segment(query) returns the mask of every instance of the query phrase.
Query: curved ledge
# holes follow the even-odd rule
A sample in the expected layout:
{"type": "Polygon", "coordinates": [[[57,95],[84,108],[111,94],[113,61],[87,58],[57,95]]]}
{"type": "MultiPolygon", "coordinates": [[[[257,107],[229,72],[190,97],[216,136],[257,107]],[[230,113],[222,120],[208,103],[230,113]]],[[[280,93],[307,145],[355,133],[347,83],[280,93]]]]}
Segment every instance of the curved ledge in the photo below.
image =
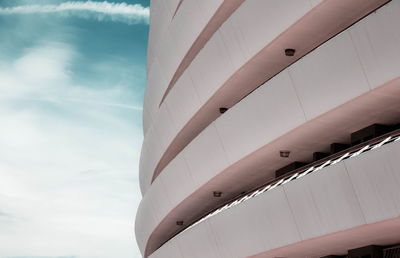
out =
{"type": "Polygon", "coordinates": [[[353,1],[341,0],[325,0],[314,8],[265,47],[233,74],[229,78],[208,100],[192,117],[176,135],[158,162],[153,173],[151,182],[153,182],[161,172],[178,153],[213,121],[221,114],[218,111],[220,106],[229,107],[233,106],[252,91],[290,65],[329,39],[345,29],[369,13],[389,1],[386,0],[357,0],[353,1]],[[282,54],[283,48],[290,46],[296,49],[296,56],[289,58],[282,54]],[[336,21],[341,21],[340,25],[336,21]]]}
{"type": "Polygon", "coordinates": [[[160,3],[165,1],[158,1],[154,4],[155,8],[154,18],[151,22],[150,31],[151,31],[148,48],[148,83],[145,96],[145,112],[144,116],[145,134],[153,121],[158,111],[160,103],[166,91],[173,87],[168,87],[175,73],[175,78],[179,77],[181,72],[185,69],[185,65],[190,63],[204,45],[214,33],[244,0],[224,0],[202,1],[193,0],[187,1],[166,1],[174,6],[169,6],[168,15],[160,8],[160,3]],[[174,18],[173,13],[178,7],[179,3],[179,11],[174,18]]]}
{"type": "MultiPolygon", "coordinates": [[[[400,90],[398,47],[398,15],[394,10],[399,10],[400,2],[396,1],[331,40],[271,80],[251,94],[205,130],[171,162],[145,195],[139,209],[136,224],[137,239],[143,254],[145,249],[154,250],[182,228],[176,225],[176,220],[183,220],[189,224],[197,220],[208,211],[242,192],[257,186],[258,182],[266,182],[272,178],[274,170],[285,165],[289,161],[278,158],[277,150],[286,149],[293,150],[293,160],[308,160],[315,150],[324,151],[323,147],[328,143],[346,141],[348,134],[372,123],[390,124],[399,120],[400,90]],[[225,160],[215,167],[207,152],[212,152],[221,141],[228,153],[229,160],[225,160]],[[210,193],[217,190],[223,191],[224,195],[222,199],[210,198],[210,193]],[[208,138],[208,131],[217,129],[222,139],[208,138]],[[290,81],[289,76],[297,88],[297,96],[289,91],[290,81]],[[190,170],[186,167],[178,168],[184,164],[187,157],[192,166],[190,170]],[[202,152],[192,152],[195,145],[206,151],[202,152]],[[295,104],[300,100],[303,111],[295,104]],[[301,120],[303,114],[308,121],[301,120]],[[286,101],[276,102],[278,98],[286,101]],[[319,73],[314,73],[317,66],[319,73]],[[297,123],[292,123],[295,116],[297,123]],[[235,184],[239,180],[241,184],[235,184]]],[[[223,156],[217,156],[213,158],[220,161],[223,156]]]]}
{"type": "MultiPolygon", "coordinates": [[[[208,23],[199,35],[189,50],[181,61],[179,65],[167,87],[159,104],[160,107],[164,100],[170,91],[174,86],[176,82],[181,76],[193,60],[204,46],[213,35],[225,21],[245,0],[224,0],[223,4],[221,5],[209,21],[208,23]]],[[[182,1],[181,1],[178,6],[179,7],[182,1]]]]}
{"type": "Polygon", "coordinates": [[[400,234],[400,217],[388,219],[379,222],[362,225],[349,229],[329,234],[316,238],[309,239],[304,241],[264,252],[250,257],[251,258],[264,258],[287,257],[295,257],[298,255],[302,257],[310,257],[314,258],[327,256],[333,253],[346,255],[348,250],[362,246],[373,245],[379,245],[386,246],[396,244],[399,242],[400,234]],[[361,238],[358,236],[370,236],[370,238],[361,238]]]}
{"type": "MultiPolygon", "coordinates": [[[[173,209],[164,214],[159,214],[159,219],[155,219],[152,226],[146,230],[137,228],[137,235],[146,243],[145,257],[151,254],[165,242],[180,231],[181,227],[176,225],[176,220],[183,220],[189,225],[198,220],[211,209],[218,206],[247,189],[253,189],[263,182],[269,181],[273,176],[274,171],[289,162],[276,157],[276,151],[282,148],[294,150],[301,146],[301,152],[292,158],[296,160],[308,160],[312,153],[319,148],[316,142],[327,144],[331,142],[345,142],[348,134],[374,122],[386,124],[397,122],[399,118],[397,112],[400,108],[399,98],[400,94],[400,77],[390,82],[350,101],[320,116],[305,123],[300,126],[232,164],[219,173],[210,178],[200,187],[187,194],[185,199],[173,205],[173,209]],[[222,198],[210,198],[210,194],[217,189],[227,194],[222,198]],[[327,126],[334,127],[339,124],[347,125],[345,130],[323,130],[327,126]],[[367,110],[375,110],[367,119],[359,114],[371,113],[367,110]],[[321,139],[330,139],[326,143],[321,139]],[[313,138],[313,142],[306,140],[313,138]],[[234,182],[241,182],[240,186],[234,182]]],[[[147,214],[152,213],[143,206],[150,204],[144,198],[137,213],[147,214]]],[[[154,202],[157,198],[149,192],[144,196],[154,202]]],[[[155,185],[150,189],[154,189],[155,185]]]]}
{"type": "MultiPolygon", "coordinates": [[[[218,168],[212,168],[205,176],[197,170],[192,174],[198,182],[194,187],[184,191],[175,200],[157,196],[169,194],[158,190],[174,191],[175,185],[181,185],[173,173],[164,173],[150,188],[143,200],[138,215],[137,224],[138,240],[143,251],[147,245],[156,245],[180,230],[175,223],[180,220],[190,223],[198,219],[202,212],[200,204],[206,201],[204,212],[219,205],[221,200],[210,198],[211,191],[220,190],[225,191],[226,185],[235,185],[233,181],[242,181],[244,187],[250,187],[256,182],[268,179],[275,167],[269,168],[264,165],[280,167],[285,164],[275,158],[276,151],[284,147],[290,149],[298,147],[305,148],[300,151],[308,152],[302,157],[307,159],[316,148],[314,144],[326,138],[330,141],[344,141],[345,133],[372,123],[365,118],[380,123],[390,123],[399,118],[400,79],[397,67],[399,63],[397,48],[397,34],[391,30],[397,23],[399,17],[393,18],[393,10],[398,10],[400,3],[397,1],[390,5],[343,33],[283,72],[251,94],[209,127],[217,127],[221,137],[226,137],[222,141],[229,152],[229,161],[218,168]],[[291,123],[286,134],[282,127],[288,128],[286,122],[278,119],[288,116],[293,117],[292,105],[285,109],[288,103],[297,102],[289,99],[279,107],[273,106],[274,111],[285,111],[273,117],[279,120],[269,120],[264,113],[272,107],[264,105],[257,109],[259,103],[249,109],[247,105],[255,100],[269,102],[265,97],[271,96],[272,100],[285,99],[274,95],[280,87],[270,84],[283,76],[281,74],[289,74],[297,88],[301,86],[297,92],[299,99],[303,98],[302,104],[304,116],[311,119],[297,128],[291,123]],[[237,131],[233,131],[235,125],[246,125],[249,121],[253,122],[246,128],[238,127],[243,137],[247,129],[259,142],[260,146],[251,144],[243,145],[237,131]],[[148,205],[161,206],[162,200],[166,200],[166,204],[159,213],[146,210],[148,205]],[[271,126],[279,122],[279,133],[265,138],[266,130],[270,134],[271,126]],[[248,120],[249,114],[254,118],[261,114],[265,121],[248,120]],[[259,90],[270,89],[265,95],[259,95],[259,90]],[[309,143],[306,139],[314,139],[315,143],[309,143]],[[351,100],[340,106],[343,100],[351,100]],[[354,70],[357,65],[363,69],[354,70]],[[363,91],[368,92],[357,98],[363,91]],[[326,130],[334,127],[337,131],[326,130]],[[336,39],[347,37],[345,41],[336,39]],[[383,85],[382,84],[393,78],[396,78],[383,85]],[[268,127],[258,126],[266,123],[268,127]],[[235,153],[231,150],[241,150],[235,153]],[[163,181],[164,177],[170,181],[163,181]],[[158,188],[163,185],[167,187],[158,188]],[[368,36],[368,41],[364,40],[368,36]],[[332,93],[332,89],[337,91],[332,93]]],[[[189,149],[199,142],[209,142],[210,138],[196,139],[186,147],[189,149]]],[[[231,198],[244,189],[236,188],[226,195],[231,198]]],[[[198,156],[198,162],[209,165],[208,160],[198,156]]],[[[174,161],[186,154],[186,149],[174,161]]],[[[204,137],[204,131],[199,136],[204,137]]],[[[196,161],[194,155],[191,161],[196,161]]],[[[303,159],[299,155],[296,159],[303,159]]]]}
{"type": "MultiPolygon", "coordinates": [[[[184,246],[186,251],[192,250],[201,241],[202,251],[197,248],[195,254],[202,254],[206,257],[229,257],[248,257],[254,255],[258,257],[300,257],[287,252],[306,251],[303,245],[305,241],[318,242],[325,240],[326,247],[320,250],[327,254],[342,253],[351,248],[347,244],[356,245],[364,243],[353,240],[368,241],[375,241],[370,244],[393,244],[399,241],[400,233],[398,229],[400,225],[399,221],[400,209],[398,202],[400,198],[400,187],[398,179],[400,142],[398,141],[322,169],[317,172],[280,186],[266,193],[262,193],[241,205],[236,206],[205,221],[175,237],[153,254],[156,258],[158,252],[162,257],[169,256],[164,253],[169,245],[178,249],[184,246]],[[397,231],[390,230],[381,235],[371,230],[364,231],[369,237],[358,238],[354,236],[369,228],[389,229],[378,225],[390,221],[397,221],[388,225],[395,226],[397,231]],[[213,237],[209,237],[203,232],[210,230],[213,237]],[[339,249],[333,249],[338,247],[338,239],[342,243],[339,249]],[[355,237],[350,241],[344,241],[349,237],[355,237]],[[342,238],[332,238],[333,234],[342,238]],[[252,236],[249,240],[242,236],[252,236]]],[[[301,257],[322,257],[314,254],[301,257]]],[[[307,252],[318,250],[316,246],[307,252]]]]}
{"type": "Polygon", "coordinates": [[[178,3],[174,12],[172,18],[173,19],[178,11],[181,5],[184,0],[179,0],[179,3],[178,3]]]}
{"type": "Polygon", "coordinates": [[[219,206],[196,221],[189,225],[185,226],[177,235],[173,236],[173,238],[179,235],[216,215],[244,202],[248,201],[264,193],[295,180],[299,179],[309,174],[314,173],[332,165],[334,165],[345,160],[354,158],[363,153],[380,148],[385,145],[395,142],[400,141],[400,129],[375,138],[361,144],[356,145],[317,161],[308,164],[303,167],[294,170],[281,176],[276,178],[264,185],[248,192],[247,195],[241,194],[221,206],[219,206]]]}

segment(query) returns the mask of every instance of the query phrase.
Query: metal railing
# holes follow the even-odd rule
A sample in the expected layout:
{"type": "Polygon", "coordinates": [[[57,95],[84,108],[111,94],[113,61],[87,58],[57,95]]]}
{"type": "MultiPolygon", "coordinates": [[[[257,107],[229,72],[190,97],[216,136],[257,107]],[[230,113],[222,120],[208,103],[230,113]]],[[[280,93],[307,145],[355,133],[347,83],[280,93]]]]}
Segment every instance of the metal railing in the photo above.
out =
{"type": "Polygon", "coordinates": [[[254,189],[245,195],[240,195],[232,199],[210,212],[200,218],[181,231],[178,233],[180,233],[223,211],[233,207],[258,195],[271,190],[277,187],[316,171],[320,170],[328,166],[333,165],[347,159],[355,157],[365,152],[375,149],[392,142],[400,140],[400,129],[375,138],[344,150],[314,162],[310,163],[305,166],[301,167],[274,179],[265,184],[254,189]]]}
{"type": "MultiPolygon", "coordinates": [[[[285,184],[289,182],[300,178],[309,174],[320,170],[331,165],[333,165],[347,159],[355,157],[365,152],[374,150],[392,142],[400,141],[400,129],[398,129],[348,148],[319,160],[313,162],[287,173],[249,191],[245,194],[239,195],[225,202],[214,209],[204,214],[191,222],[186,226],[174,234],[164,242],[160,247],[164,244],[169,241],[177,235],[193,227],[215,215],[255,197],[265,192],[267,192],[277,187],[285,184]]],[[[386,256],[389,258],[400,258],[400,256],[386,256]]],[[[386,251],[389,252],[398,252],[397,249],[392,249],[396,251],[386,251]]]]}
{"type": "Polygon", "coordinates": [[[386,247],[383,251],[383,257],[386,258],[400,258],[400,245],[398,245],[393,247],[387,248],[386,247]]]}

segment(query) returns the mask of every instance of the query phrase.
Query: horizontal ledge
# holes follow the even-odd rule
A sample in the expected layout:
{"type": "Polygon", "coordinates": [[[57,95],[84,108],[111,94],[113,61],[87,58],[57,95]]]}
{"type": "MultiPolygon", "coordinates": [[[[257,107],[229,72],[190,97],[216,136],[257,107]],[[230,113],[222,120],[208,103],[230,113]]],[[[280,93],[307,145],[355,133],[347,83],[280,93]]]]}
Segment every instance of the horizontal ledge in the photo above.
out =
{"type": "MultiPolygon", "coordinates": [[[[182,75],[200,51],[208,41],[226,20],[245,0],[224,0],[224,1],[198,36],[184,57],[181,61],[173,76],[166,89],[159,104],[159,108],[160,107],[171,90],[182,75]]],[[[180,0],[179,7],[183,0],[180,0]]]]}
{"type": "Polygon", "coordinates": [[[233,106],[253,91],[310,52],[333,37],[349,27],[370,13],[388,2],[388,0],[375,0],[371,1],[359,0],[350,1],[344,0],[326,0],[314,8],[265,47],[233,74],[209,99],[192,117],[177,134],[162,155],[153,172],[151,182],[152,183],[169,163],[199,134],[213,121],[221,115],[218,109],[222,106],[229,108],[233,106]],[[296,50],[296,55],[292,57],[288,57],[284,55],[281,46],[289,46],[293,46],[296,50]],[[331,12],[331,10],[344,5],[349,9],[347,15],[340,12],[331,12]],[[324,27],[320,25],[323,20],[324,27]],[[341,21],[340,25],[336,21],[341,21]],[[352,13],[349,17],[348,13],[352,13]],[[309,40],[312,37],[313,41],[309,40]]]}
{"type": "MultiPolygon", "coordinates": [[[[250,189],[259,188],[260,182],[266,182],[274,171],[273,164],[269,164],[268,169],[264,169],[266,162],[271,159],[271,150],[279,150],[281,145],[285,145],[289,150],[297,146],[301,146],[306,156],[310,149],[310,153],[316,150],[313,142],[307,141],[307,139],[318,139],[322,138],[331,139],[333,135],[339,142],[349,136],[332,130],[321,130],[321,124],[328,120],[330,125],[346,125],[347,129],[355,131],[374,123],[389,124],[398,123],[398,115],[395,110],[400,109],[399,94],[400,78],[396,78],[379,87],[349,101],[303,124],[289,132],[270,142],[227,167],[209,180],[181,201],[166,214],[161,216],[164,218],[156,225],[154,225],[154,229],[147,240],[145,255],[146,257],[153,252],[169,239],[183,229],[175,226],[176,218],[185,218],[189,226],[199,220],[210,212],[209,208],[203,208],[212,206],[217,207],[215,199],[211,199],[207,205],[200,205],[202,201],[208,198],[216,186],[223,186],[230,185],[234,186],[231,182],[244,182],[250,171],[260,172],[256,174],[252,173],[253,185],[242,185],[250,189]],[[365,113],[366,110],[372,109],[376,111],[368,119],[357,115],[361,113],[365,113]],[[351,117],[343,116],[344,113],[349,114],[355,114],[351,117]],[[368,107],[364,106],[368,102],[368,107]],[[263,168],[261,174],[260,168],[263,168]]],[[[236,191],[241,192],[238,188],[230,187],[232,192],[236,191]]],[[[235,196],[227,196],[228,200],[232,200],[235,196]]]]}

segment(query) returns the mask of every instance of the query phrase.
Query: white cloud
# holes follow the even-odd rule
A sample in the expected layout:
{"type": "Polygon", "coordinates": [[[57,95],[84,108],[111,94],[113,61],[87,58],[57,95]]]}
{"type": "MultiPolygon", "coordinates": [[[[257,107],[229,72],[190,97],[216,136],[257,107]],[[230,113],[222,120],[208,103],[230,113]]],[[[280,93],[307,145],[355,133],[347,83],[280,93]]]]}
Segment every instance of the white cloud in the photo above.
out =
{"type": "Polygon", "coordinates": [[[50,43],[50,44],[31,49],[28,49],[27,53],[18,59],[13,63],[13,67],[19,78],[29,81],[34,81],[38,83],[59,80],[64,80],[68,78],[68,71],[67,69],[73,56],[73,52],[68,45],[57,43],[50,43]]]}
{"type": "Polygon", "coordinates": [[[68,16],[75,15],[84,18],[93,18],[100,21],[105,20],[124,22],[130,24],[148,23],[149,15],[149,8],[141,6],[140,4],[135,4],[117,3],[88,1],[84,2],[77,1],[73,2],[72,1],[54,5],[25,5],[12,7],[0,8],[0,14],[6,15],[15,14],[53,13],[57,13],[64,16],[68,16]]]}
{"type": "Polygon", "coordinates": [[[107,106],[121,108],[130,109],[138,111],[142,111],[144,107],[140,106],[131,105],[115,103],[107,102],[94,101],[88,100],[76,99],[68,98],[70,99],[66,99],[66,101],[73,102],[83,103],[90,104],[94,104],[107,106]]]}
{"type": "Polygon", "coordinates": [[[123,88],[111,86],[106,89],[96,89],[73,84],[70,72],[71,63],[79,55],[71,45],[52,42],[42,42],[42,44],[29,48],[13,60],[2,61],[0,72],[0,213],[0,257],[34,257],[32,256],[94,258],[125,257],[129,254],[139,257],[133,233],[133,225],[135,210],[140,198],[137,180],[137,167],[142,137],[142,132],[124,112],[136,112],[141,109],[134,105],[127,105],[119,101],[122,96],[128,94],[123,88]],[[46,106],[37,105],[30,100],[45,101],[46,106]],[[60,112],[51,108],[57,108],[60,112]]]}
{"type": "Polygon", "coordinates": [[[0,87],[1,93],[0,97],[7,97],[14,96],[25,97],[37,94],[52,94],[56,88],[60,89],[63,85],[69,81],[69,66],[75,54],[70,45],[52,42],[46,42],[48,43],[26,49],[22,55],[14,60],[2,61],[0,73],[0,87]]]}
{"type": "Polygon", "coordinates": [[[101,111],[91,110],[98,116],[86,121],[78,121],[82,119],[59,117],[55,114],[46,114],[34,110],[24,109],[18,112],[1,104],[0,111],[0,147],[0,206],[3,212],[10,215],[3,220],[0,219],[0,240],[2,244],[0,255],[76,255],[80,257],[124,257],[128,253],[134,253],[135,243],[133,232],[133,224],[135,205],[139,200],[137,182],[135,178],[141,138],[141,133],[128,123],[101,111]]]}
{"type": "MultiPolygon", "coordinates": [[[[119,100],[121,96],[126,96],[127,92],[117,84],[105,89],[95,89],[78,85],[74,85],[71,81],[71,73],[69,69],[74,58],[78,55],[70,45],[53,42],[47,42],[47,43],[27,49],[23,55],[13,61],[2,63],[0,73],[0,99],[17,99],[69,104],[78,103],[103,106],[140,111],[143,110],[141,106],[122,103],[119,100]]],[[[111,63],[108,67],[112,67],[111,63]]]]}

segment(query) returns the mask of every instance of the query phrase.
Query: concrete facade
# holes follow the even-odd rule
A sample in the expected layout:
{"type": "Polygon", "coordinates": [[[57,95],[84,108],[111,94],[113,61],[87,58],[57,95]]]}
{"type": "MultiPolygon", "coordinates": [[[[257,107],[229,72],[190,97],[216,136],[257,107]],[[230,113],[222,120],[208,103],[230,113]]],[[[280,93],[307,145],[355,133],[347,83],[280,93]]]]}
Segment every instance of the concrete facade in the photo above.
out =
{"type": "Polygon", "coordinates": [[[144,257],[320,257],[336,254],[345,255],[347,250],[367,245],[392,245],[400,242],[400,141],[394,141],[397,131],[392,129],[391,142],[306,175],[275,183],[275,171],[295,161],[312,162],[313,152],[329,152],[330,143],[346,143],[354,153],[366,146],[351,144],[349,135],[372,124],[392,125],[400,123],[400,14],[400,0],[244,0],[152,0],[148,55],[148,79],[143,116],[144,138],[140,163],[140,184],[143,197],[137,214],[135,228],[138,244],[144,257]],[[274,189],[255,193],[270,182],[274,189]],[[290,157],[284,158],[278,154],[282,150],[290,150],[290,157]],[[284,55],[287,48],[296,50],[293,56],[284,55]],[[227,112],[220,112],[220,108],[227,108],[227,112]]]}

